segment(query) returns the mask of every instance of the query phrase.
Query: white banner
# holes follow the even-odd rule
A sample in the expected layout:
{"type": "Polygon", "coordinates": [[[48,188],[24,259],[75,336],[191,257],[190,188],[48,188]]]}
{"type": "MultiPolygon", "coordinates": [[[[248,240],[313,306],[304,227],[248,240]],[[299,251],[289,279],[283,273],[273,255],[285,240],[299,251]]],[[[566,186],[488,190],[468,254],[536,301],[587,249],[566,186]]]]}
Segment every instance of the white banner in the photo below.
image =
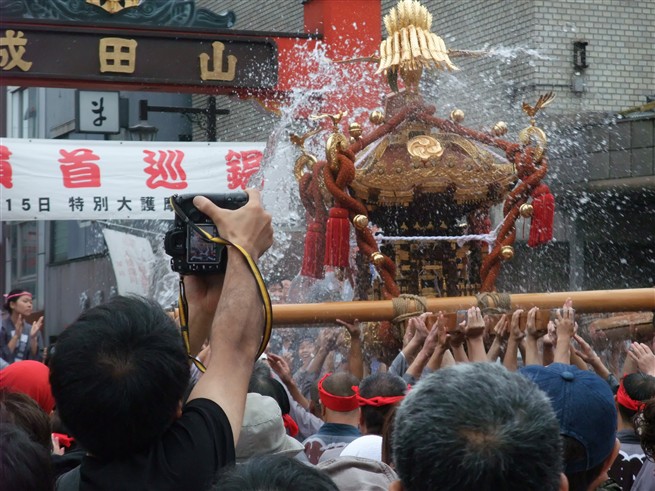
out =
{"type": "Polygon", "coordinates": [[[68,140],[0,139],[0,220],[83,220],[106,219],[157,219],[174,217],[166,199],[173,194],[225,193],[244,189],[252,175],[259,170],[266,143],[222,142],[216,143],[158,142],[133,142],[94,140],[68,140]]]}
{"type": "Polygon", "coordinates": [[[120,295],[134,294],[144,296],[149,296],[155,257],[149,241],[144,238],[105,228],[103,233],[109,252],[117,283],[117,288],[120,295]]]}

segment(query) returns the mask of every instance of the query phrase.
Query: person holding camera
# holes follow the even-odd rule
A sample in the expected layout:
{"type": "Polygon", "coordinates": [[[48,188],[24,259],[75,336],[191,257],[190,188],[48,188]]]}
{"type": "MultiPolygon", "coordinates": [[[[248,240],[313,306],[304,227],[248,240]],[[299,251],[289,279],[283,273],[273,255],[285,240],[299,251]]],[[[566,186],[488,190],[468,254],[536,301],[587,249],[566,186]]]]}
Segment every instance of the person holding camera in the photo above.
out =
{"type": "MultiPolygon", "coordinates": [[[[235,461],[235,443],[238,439],[245,407],[247,388],[264,327],[264,312],[257,283],[244,256],[237,248],[228,246],[225,276],[186,276],[184,280],[189,312],[190,355],[195,356],[208,338],[212,354],[205,370],[184,404],[182,399],[189,382],[189,361],[182,340],[173,322],[157,304],[140,298],[120,297],[85,312],[59,336],[56,351],[51,361],[51,385],[61,419],[88,453],[79,467],[62,476],[57,483],[58,490],[156,490],[206,489],[219,469],[235,461]]],[[[262,208],[259,191],[248,190],[248,203],[236,210],[220,208],[205,197],[195,196],[193,205],[213,221],[221,237],[242,248],[256,261],[272,245],[273,235],[270,215],[262,208]]]]}

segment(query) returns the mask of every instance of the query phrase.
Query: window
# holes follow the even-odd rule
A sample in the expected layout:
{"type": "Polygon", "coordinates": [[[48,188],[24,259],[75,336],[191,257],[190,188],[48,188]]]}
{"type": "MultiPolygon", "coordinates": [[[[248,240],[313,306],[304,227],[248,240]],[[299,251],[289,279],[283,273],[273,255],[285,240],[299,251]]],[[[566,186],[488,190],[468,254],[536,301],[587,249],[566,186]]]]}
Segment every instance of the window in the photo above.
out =
{"type": "Polygon", "coordinates": [[[38,95],[37,88],[19,88],[13,87],[8,89],[8,115],[9,121],[8,127],[10,134],[7,136],[15,138],[32,138],[37,137],[37,117],[38,95]]]}
{"type": "Polygon", "coordinates": [[[11,288],[21,288],[36,294],[37,274],[38,236],[37,222],[31,221],[12,224],[9,227],[9,232],[12,262],[11,260],[11,275],[10,284],[11,288]]]}
{"type": "Polygon", "coordinates": [[[50,225],[51,227],[51,263],[55,263],[97,255],[106,253],[106,247],[100,224],[92,222],[64,221],[52,221],[50,225]]]}

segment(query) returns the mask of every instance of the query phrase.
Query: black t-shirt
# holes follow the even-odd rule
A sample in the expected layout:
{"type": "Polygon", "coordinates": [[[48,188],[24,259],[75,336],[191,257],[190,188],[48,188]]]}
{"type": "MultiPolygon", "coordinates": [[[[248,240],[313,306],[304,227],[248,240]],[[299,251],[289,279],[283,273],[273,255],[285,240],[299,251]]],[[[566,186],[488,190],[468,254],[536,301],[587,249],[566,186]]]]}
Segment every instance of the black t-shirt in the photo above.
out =
{"type": "Polygon", "coordinates": [[[92,491],[173,490],[177,491],[190,490],[199,491],[206,490],[219,469],[235,462],[235,447],[231,428],[227,417],[221,407],[209,399],[194,399],[185,406],[182,416],[169,427],[162,437],[158,440],[146,451],[109,461],[102,460],[88,456],[84,457],[81,467],[80,491],[92,491]]]}

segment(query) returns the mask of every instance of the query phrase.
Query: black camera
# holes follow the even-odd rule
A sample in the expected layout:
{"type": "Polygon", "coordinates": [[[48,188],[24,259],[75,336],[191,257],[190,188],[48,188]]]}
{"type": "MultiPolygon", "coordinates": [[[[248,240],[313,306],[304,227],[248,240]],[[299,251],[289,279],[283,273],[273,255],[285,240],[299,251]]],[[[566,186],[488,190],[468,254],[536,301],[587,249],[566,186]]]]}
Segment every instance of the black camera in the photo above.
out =
{"type": "MultiPolygon", "coordinates": [[[[209,241],[184,220],[181,216],[176,213],[173,228],[166,233],[164,241],[165,252],[171,256],[171,267],[173,271],[183,274],[213,274],[225,272],[227,260],[227,252],[224,245],[209,241]]],[[[218,237],[218,231],[210,218],[198,210],[193,204],[193,198],[197,195],[188,194],[184,195],[176,195],[171,198],[174,202],[176,208],[198,227],[214,237],[218,237]]],[[[219,207],[232,210],[240,208],[248,202],[248,195],[244,193],[227,193],[223,194],[202,194],[219,207]]]]}

